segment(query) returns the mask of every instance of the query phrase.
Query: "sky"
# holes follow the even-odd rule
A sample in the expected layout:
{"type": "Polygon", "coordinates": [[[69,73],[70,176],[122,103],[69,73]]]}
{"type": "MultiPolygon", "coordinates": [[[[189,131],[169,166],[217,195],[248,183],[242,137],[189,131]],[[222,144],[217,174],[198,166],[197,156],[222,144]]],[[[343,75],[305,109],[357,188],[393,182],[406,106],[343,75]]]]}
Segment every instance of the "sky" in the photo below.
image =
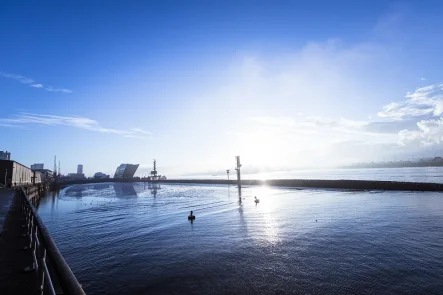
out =
{"type": "Polygon", "coordinates": [[[52,170],[55,154],[60,162],[62,175],[76,171],[77,164],[83,164],[87,177],[99,171],[112,174],[120,163],[141,164],[136,176],[148,173],[155,157],[160,174],[171,176],[224,173],[225,169],[234,169],[236,155],[240,155],[244,173],[336,166],[365,161],[399,160],[442,155],[443,129],[443,64],[442,53],[443,1],[315,1],[216,1],[5,1],[0,1],[0,149],[10,151],[13,159],[25,165],[43,163],[52,170]]]}

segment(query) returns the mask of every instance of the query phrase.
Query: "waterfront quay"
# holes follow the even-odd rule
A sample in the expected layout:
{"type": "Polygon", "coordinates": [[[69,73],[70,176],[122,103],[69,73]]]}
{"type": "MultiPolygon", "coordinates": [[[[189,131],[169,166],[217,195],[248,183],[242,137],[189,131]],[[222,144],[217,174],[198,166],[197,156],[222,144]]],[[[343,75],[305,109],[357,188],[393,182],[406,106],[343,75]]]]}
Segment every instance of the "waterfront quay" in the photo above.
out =
{"type": "Polygon", "coordinates": [[[84,294],[83,290],[58,250],[49,233],[36,211],[36,207],[47,188],[43,184],[27,185],[10,189],[0,189],[0,294],[84,294]]]}

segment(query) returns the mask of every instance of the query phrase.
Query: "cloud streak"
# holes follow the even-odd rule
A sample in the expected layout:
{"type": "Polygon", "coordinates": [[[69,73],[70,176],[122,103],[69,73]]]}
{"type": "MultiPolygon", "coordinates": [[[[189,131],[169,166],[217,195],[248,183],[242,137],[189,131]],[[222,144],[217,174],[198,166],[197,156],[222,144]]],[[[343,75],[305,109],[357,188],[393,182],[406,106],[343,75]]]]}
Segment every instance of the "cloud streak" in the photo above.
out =
{"type": "Polygon", "coordinates": [[[72,90],[64,88],[59,88],[53,87],[48,85],[46,86],[40,83],[35,83],[37,82],[33,79],[16,74],[1,72],[0,73],[0,77],[11,79],[15,80],[23,84],[27,84],[31,87],[39,89],[43,89],[50,92],[73,93],[72,92],[72,90]]]}
{"type": "Polygon", "coordinates": [[[261,117],[253,117],[247,118],[247,121],[270,128],[275,128],[276,131],[285,132],[304,134],[309,134],[316,133],[319,131],[334,131],[348,133],[374,133],[381,134],[385,132],[380,132],[374,128],[368,128],[373,122],[345,119],[346,118],[330,119],[314,116],[302,116],[300,115],[294,118],[288,117],[271,117],[267,116],[261,117]]]}
{"type": "Polygon", "coordinates": [[[131,138],[146,138],[153,134],[140,128],[133,128],[125,130],[119,129],[106,128],[102,126],[95,120],[83,117],[79,117],[61,116],[40,114],[22,113],[12,118],[0,118],[0,126],[7,127],[23,127],[29,125],[35,125],[35,124],[51,126],[66,126],[102,133],[113,134],[131,138]]]}

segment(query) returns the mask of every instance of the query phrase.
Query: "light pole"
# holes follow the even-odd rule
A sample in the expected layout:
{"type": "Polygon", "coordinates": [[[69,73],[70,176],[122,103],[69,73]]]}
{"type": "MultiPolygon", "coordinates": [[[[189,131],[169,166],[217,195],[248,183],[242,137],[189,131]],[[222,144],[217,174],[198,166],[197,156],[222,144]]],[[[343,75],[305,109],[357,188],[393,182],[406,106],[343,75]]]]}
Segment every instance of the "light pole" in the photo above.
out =
{"type": "Polygon", "coordinates": [[[5,177],[5,182],[4,183],[6,189],[7,187],[7,171],[8,171],[6,168],[5,177]]]}

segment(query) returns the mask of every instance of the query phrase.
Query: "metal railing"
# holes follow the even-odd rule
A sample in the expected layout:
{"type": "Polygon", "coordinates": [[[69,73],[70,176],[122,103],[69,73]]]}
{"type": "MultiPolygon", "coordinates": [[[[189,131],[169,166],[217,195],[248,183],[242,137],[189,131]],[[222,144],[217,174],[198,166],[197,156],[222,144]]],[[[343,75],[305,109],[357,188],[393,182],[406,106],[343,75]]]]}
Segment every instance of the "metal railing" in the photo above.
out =
{"type": "Polygon", "coordinates": [[[55,295],[61,292],[68,295],[85,295],[84,291],[59,251],[42,221],[37,213],[33,203],[29,199],[24,188],[20,188],[18,192],[23,200],[22,206],[22,210],[25,216],[25,223],[23,226],[27,231],[22,235],[29,238],[29,243],[25,246],[24,250],[28,251],[32,251],[32,264],[24,269],[26,271],[33,271],[37,272],[40,284],[39,288],[41,293],[55,295]]]}

